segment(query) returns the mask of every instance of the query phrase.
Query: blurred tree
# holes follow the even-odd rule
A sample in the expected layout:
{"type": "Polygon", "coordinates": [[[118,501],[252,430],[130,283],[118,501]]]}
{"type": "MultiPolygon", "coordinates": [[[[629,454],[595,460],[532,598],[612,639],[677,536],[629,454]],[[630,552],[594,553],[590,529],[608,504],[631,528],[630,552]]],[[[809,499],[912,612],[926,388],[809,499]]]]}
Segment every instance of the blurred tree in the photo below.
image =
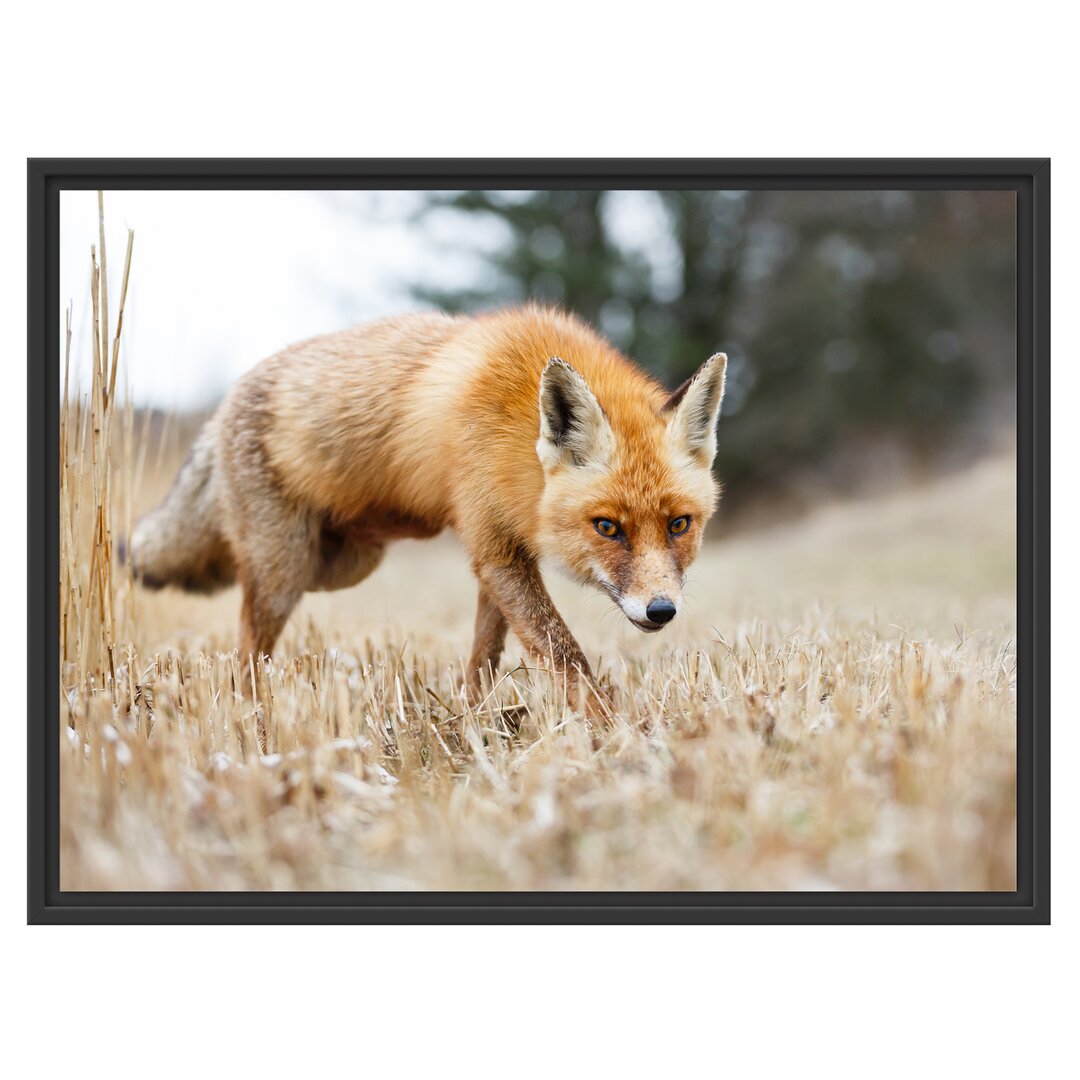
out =
{"type": "Polygon", "coordinates": [[[1011,194],[996,192],[710,192],[610,193],[594,191],[470,192],[434,195],[421,213],[493,214],[506,226],[507,242],[487,256],[495,275],[492,287],[454,290],[417,288],[419,298],[448,310],[473,310],[530,299],[560,304],[600,327],[613,341],[672,387],[715,351],[727,351],[730,361],[719,461],[731,504],[759,493],[789,492],[826,461],[841,485],[858,477],[866,446],[888,442],[916,458],[936,451],[956,433],[1014,395],[1014,210],[1011,194]],[[637,226],[619,225],[615,211],[629,193],[649,203],[662,225],[651,250],[637,226]],[[665,264],[655,256],[658,247],[670,253],[665,264]]]}
{"type": "Polygon", "coordinates": [[[640,304],[648,294],[648,268],[644,261],[627,255],[612,243],[601,223],[600,206],[605,192],[557,190],[522,193],[472,191],[433,196],[420,214],[421,218],[437,209],[496,216],[509,230],[509,242],[488,257],[498,276],[494,289],[446,289],[418,284],[413,291],[418,298],[448,311],[475,310],[504,303],[534,300],[568,307],[591,323],[598,323],[603,306],[614,297],[640,304]]]}

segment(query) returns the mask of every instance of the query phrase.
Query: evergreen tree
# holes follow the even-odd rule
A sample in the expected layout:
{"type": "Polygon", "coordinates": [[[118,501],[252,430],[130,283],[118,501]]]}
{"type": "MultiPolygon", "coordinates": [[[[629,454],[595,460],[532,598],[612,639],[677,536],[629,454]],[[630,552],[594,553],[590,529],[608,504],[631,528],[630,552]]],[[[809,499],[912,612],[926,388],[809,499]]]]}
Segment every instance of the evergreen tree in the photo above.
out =
{"type": "Polygon", "coordinates": [[[840,481],[858,475],[862,449],[887,440],[916,456],[935,452],[954,431],[1014,392],[1013,208],[1010,194],[990,192],[660,192],[659,199],[677,265],[661,276],[649,252],[616,237],[605,218],[605,192],[556,190],[532,192],[469,192],[433,196],[420,218],[436,209],[498,218],[507,240],[487,257],[493,278],[482,286],[450,290],[417,289],[421,299],[447,310],[475,310],[528,299],[558,303],[589,321],[672,388],[716,350],[729,353],[729,387],[721,428],[718,464],[731,501],[796,485],[810,468],[829,458],[840,481]]]}

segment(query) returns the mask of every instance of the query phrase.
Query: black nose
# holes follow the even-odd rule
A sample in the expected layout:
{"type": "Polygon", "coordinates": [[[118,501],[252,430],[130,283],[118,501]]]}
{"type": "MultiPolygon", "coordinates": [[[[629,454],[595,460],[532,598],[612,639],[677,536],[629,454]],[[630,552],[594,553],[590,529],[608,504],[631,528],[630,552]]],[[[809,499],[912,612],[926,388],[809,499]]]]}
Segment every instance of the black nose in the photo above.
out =
{"type": "Polygon", "coordinates": [[[675,604],[665,598],[655,598],[647,606],[646,613],[649,620],[658,624],[665,624],[674,618],[677,610],[675,604]]]}

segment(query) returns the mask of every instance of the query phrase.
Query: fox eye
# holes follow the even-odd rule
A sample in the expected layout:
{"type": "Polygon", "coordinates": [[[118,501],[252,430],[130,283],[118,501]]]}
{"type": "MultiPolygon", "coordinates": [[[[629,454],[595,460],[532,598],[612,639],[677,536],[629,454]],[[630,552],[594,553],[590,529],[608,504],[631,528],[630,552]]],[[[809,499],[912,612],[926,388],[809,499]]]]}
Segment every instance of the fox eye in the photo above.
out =
{"type": "Polygon", "coordinates": [[[620,535],[620,527],[614,522],[605,518],[599,518],[594,520],[594,525],[598,533],[607,538],[615,538],[620,535]]]}
{"type": "Polygon", "coordinates": [[[669,532],[673,535],[678,535],[686,532],[690,525],[691,520],[689,516],[680,516],[669,521],[669,532]]]}

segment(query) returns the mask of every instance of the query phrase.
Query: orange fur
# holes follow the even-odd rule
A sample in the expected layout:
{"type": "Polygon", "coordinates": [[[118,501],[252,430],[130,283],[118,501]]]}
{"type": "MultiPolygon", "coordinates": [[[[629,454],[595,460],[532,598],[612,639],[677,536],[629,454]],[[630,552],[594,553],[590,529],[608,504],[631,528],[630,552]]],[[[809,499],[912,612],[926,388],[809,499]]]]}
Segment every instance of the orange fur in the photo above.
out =
{"type": "MultiPolygon", "coordinates": [[[[508,624],[530,650],[549,658],[557,670],[590,676],[588,663],[546,594],[536,563],[551,557],[577,578],[606,590],[639,626],[652,597],[679,603],[684,571],[695,555],[719,493],[711,472],[714,424],[723,390],[723,358],[715,358],[673,397],[590,328],[569,314],[529,306],[470,318],[428,314],[391,319],[297,344],[257,366],[237,383],[208,428],[215,452],[197,459],[202,470],[176,490],[199,489],[216,510],[205,531],[226,548],[244,589],[243,648],[268,652],[299,595],[307,589],[342,587],[359,580],[378,563],[385,543],[402,536],[428,536],[452,526],[470,552],[482,592],[471,664],[476,669],[496,664],[508,624]],[[593,522],[607,517],[622,528],[617,541],[599,535],[593,522]],[[673,537],[668,524],[680,515],[692,518],[687,532],[673,537]]],[[[167,536],[189,507],[167,503],[139,527],[146,538],[167,536]]],[[[164,560],[141,567],[137,548],[132,561],[148,577],[169,579],[164,560]]],[[[193,552],[173,553],[172,562],[196,565],[193,552]]]]}

